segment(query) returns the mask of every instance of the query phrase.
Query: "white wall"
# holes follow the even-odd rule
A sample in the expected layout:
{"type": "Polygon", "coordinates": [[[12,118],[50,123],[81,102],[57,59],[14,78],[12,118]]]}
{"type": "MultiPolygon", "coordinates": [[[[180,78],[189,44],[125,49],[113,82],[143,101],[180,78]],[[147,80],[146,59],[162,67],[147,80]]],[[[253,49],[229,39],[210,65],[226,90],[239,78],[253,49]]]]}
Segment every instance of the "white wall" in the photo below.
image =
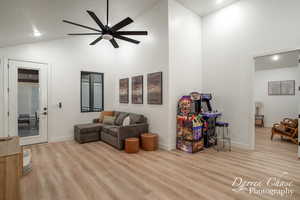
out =
{"type": "Polygon", "coordinates": [[[176,114],[177,102],[180,97],[193,91],[201,91],[202,87],[201,30],[201,18],[173,0],[163,0],[137,18],[134,24],[130,26],[130,30],[147,30],[150,34],[146,37],[136,37],[142,44],[135,45],[119,41],[120,49],[113,49],[108,41],[101,41],[101,44],[92,47],[88,45],[95,37],[78,37],[38,43],[0,49],[0,55],[7,58],[50,63],[51,67],[49,109],[49,141],[54,141],[73,138],[73,124],[88,123],[94,118],[98,117],[98,113],[80,113],[80,71],[88,71],[103,72],[105,79],[105,110],[111,109],[139,113],[143,114],[148,118],[150,126],[150,132],[158,133],[160,137],[160,146],[167,149],[174,148],[176,139],[176,114]],[[144,75],[144,105],[131,105],[131,90],[130,92],[130,104],[119,104],[119,78],[130,78],[137,75],[144,75]],[[163,71],[163,105],[147,105],[147,73],[163,71]],[[57,105],[58,101],[63,103],[63,108],[59,109],[57,105]]]}
{"type": "Polygon", "coordinates": [[[268,82],[271,81],[296,80],[296,85],[299,85],[298,65],[297,67],[280,68],[280,69],[265,70],[255,71],[254,88],[254,100],[263,103],[263,114],[265,118],[265,127],[271,127],[275,123],[279,123],[284,118],[298,118],[298,110],[299,98],[296,91],[296,96],[268,96],[268,82]]]}
{"type": "Polygon", "coordinates": [[[91,47],[87,45],[92,38],[74,38],[68,39],[51,41],[6,48],[0,50],[0,54],[7,58],[50,63],[51,67],[51,72],[49,80],[49,90],[50,98],[48,102],[49,118],[48,117],[49,132],[49,141],[53,141],[71,139],[73,135],[73,125],[75,124],[91,122],[92,119],[98,117],[99,113],[80,113],[80,71],[87,71],[104,72],[106,86],[105,95],[105,109],[112,109],[112,101],[113,99],[111,91],[113,90],[112,80],[113,74],[113,67],[112,59],[114,51],[107,43],[103,42],[103,44],[95,47],[91,47]],[[59,110],[57,103],[62,102],[63,107],[59,110]]]}
{"type": "Polygon", "coordinates": [[[139,38],[142,42],[139,47],[135,46],[131,46],[121,47],[116,53],[116,64],[115,68],[118,72],[114,79],[115,90],[114,91],[114,109],[117,110],[144,114],[148,119],[150,126],[150,131],[159,134],[159,142],[161,147],[168,148],[168,138],[169,130],[167,125],[168,121],[168,109],[169,101],[168,90],[169,86],[168,81],[168,69],[169,65],[168,60],[168,1],[162,1],[152,9],[144,13],[139,19],[144,25],[146,25],[144,29],[149,31],[149,35],[145,39],[139,38]],[[147,74],[153,72],[159,72],[159,71],[163,72],[163,105],[147,105],[147,74]],[[144,104],[138,105],[131,104],[131,77],[138,75],[144,75],[144,104]],[[119,78],[130,78],[129,86],[129,104],[119,104],[119,78]]]}
{"type": "Polygon", "coordinates": [[[254,65],[253,56],[260,54],[263,55],[267,52],[295,48],[300,46],[300,14],[299,9],[300,5],[300,1],[296,0],[289,0],[288,2],[280,0],[270,0],[266,1],[256,0],[243,0],[219,11],[203,18],[203,87],[209,92],[213,92],[217,106],[224,111],[224,116],[230,123],[233,142],[248,147],[253,147],[254,141],[252,136],[254,132],[254,116],[253,95],[254,65]]]}
{"type": "Polygon", "coordinates": [[[201,19],[200,17],[184,7],[176,1],[172,0],[169,0],[169,60],[170,88],[169,92],[170,96],[169,125],[170,132],[169,143],[172,148],[175,148],[176,138],[176,125],[177,103],[180,98],[181,97],[195,91],[202,92],[202,39],[202,27],[201,19]]]}
{"type": "MultiPolygon", "coordinates": [[[[160,134],[162,144],[166,143],[168,136],[168,128],[162,121],[167,121],[168,113],[168,22],[167,1],[161,1],[151,9],[135,19],[135,23],[129,27],[132,30],[149,30],[149,37],[135,37],[141,41],[141,44],[137,45],[119,41],[120,49],[114,49],[108,41],[102,41],[98,45],[92,46],[88,45],[95,37],[77,37],[5,48],[0,49],[0,55],[6,58],[48,63],[51,65],[51,72],[49,80],[49,88],[50,98],[48,103],[49,115],[48,123],[49,125],[49,141],[55,141],[73,138],[73,124],[88,123],[93,119],[98,117],[99,113],[80,113],[80,71],[104,72],[104,98],[105,110],[127,110],[133,112],[145,114],[149,119],[151,131],[156,132],[160,134]],[[164,105],[160,106],[151,106],[146,104],[138,106],[132,105],[118,105],[118,77],[129,77],[140,74],[145,74],[162,70],[164,74],[164,105]],[[63,108],[59,109],[57,103],[62,102],[63,108]]],[[[146,87],[144,91],[146,94],[146,87]]]]}

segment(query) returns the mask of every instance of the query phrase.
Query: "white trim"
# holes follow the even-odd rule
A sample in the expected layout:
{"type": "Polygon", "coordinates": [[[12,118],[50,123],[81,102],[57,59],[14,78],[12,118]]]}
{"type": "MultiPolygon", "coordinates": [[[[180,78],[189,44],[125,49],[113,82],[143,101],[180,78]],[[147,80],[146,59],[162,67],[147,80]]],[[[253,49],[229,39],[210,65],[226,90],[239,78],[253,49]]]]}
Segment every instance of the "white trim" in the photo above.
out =
{"type": "Polygon", "coordinates": [[[7,137],[9,132],[9,118],[7,112],[8,114],[8,106],[9,108],[8,99],[8,92],[6,88],[8,88],[8,75],[9,77],[8,68],[8,59],[6,58],[4,58],[3,63],[3,81],[4,99],[4,117],[4,137],[7,137]]]}
{"type": "Polygon", "coordinates": [[[159,143],[159,149],[165,150],[169,151],[173,149],[169,146],[169,145],[161,143],[159,143]]]}
{"type": "Polygon", "coordinates": [[[231,141],[232,147],[234,147],[242,149],[250,150],[254,150],[251,145],[252,144],[247,144],[234,141],[231,141]]]}
{"type": "Polygon", "coordinates": [[[295,47],[297,48],[292,48],[280,49],[276,49],[268,51],[264,51],[256,53],[255,52],[252,56],[254,60],[255,59],[259,57],[268,56],[275,54],[285,53],[286,52],[299,51],[300,49],[299,47],[295,47]]]}
{"type": "Polygon", "coordinates": [[[176,150],[176,143],[173,143],[169,145],[169,150],[176,150]]]}
{"type": "Polygon", "coordinates": [[[61,142],[66,141],[70,141],[74,140],[74,136],[62,136],[64,137],[49,138],[48,139],[49,144],[50,143],[61,142]]]}
{"type": "Polygon", "coordinates": [[[5,135],[4,125],[5,121],[4,108],[4,99],[5,101],[4,94],[4,58],[0,56],[0,91],[1,89],[0,94],[0,99],[1,97],[0,103],[1,101],[0,110],[0,137],[4,137],[5,135]]]}
{"type": "Polygon", "coordinates": [[[37,139],[33,137],[31,138],[24,138],[24,141],[20,141],[22,145],[26,145],[35,141],[35,143],[44,143],[48,141],[49,135],[49,108],[51,96],[50,97],[51,91],[50,93],[51,86],[50,82],[52,77],[52,69],[50,64],[48,63],[37,61],[29,60],[17,59],[5,58],[4,56],[3,60],[5,61],[3,63],[4,69],[3,77],[4,83],[4,130],[5,136],[8,136],[9,130],[9,118],[7,114],[9,108],[9,104],[8,99],[9,101],[9,95],[7,90],[9,82],[9,72],[8,67],[7,67],[10,61],[14,62],[18,62],[33,63],[40,65],[43,65],[47,67],[47,81],[46,79],[47,85],[47,105],[48,109],[47,124],[47,134],[46,134],[44,139],[42,140],[37,139]]]}

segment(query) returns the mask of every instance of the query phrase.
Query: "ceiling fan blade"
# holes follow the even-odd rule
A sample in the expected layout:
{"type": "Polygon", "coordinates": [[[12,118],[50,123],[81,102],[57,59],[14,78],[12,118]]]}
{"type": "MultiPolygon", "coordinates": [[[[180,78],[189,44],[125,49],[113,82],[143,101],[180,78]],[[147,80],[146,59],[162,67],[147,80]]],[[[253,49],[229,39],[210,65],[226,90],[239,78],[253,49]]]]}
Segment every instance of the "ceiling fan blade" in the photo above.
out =
{"type": "Polygon", "coordinates": [[[102,32],[100,30],[90,27],[75,23],[67,20],[63,20],[63,22],[77,26],[91,30],[99,32],[102,32]]]}
{"type": "Polygon", "coordinates": [[[103,31],[106,29],[102,22],[100,20],[93,11],[87,10],[88,13],[99,26],[103,31]]]}
{"type": "Polygon", "coordinates": [[[120,39],[121,40],[125,40],[125,41],[133,43],[138,44],[141,42],[130,38],[119,35],[114,35],[116,34],[112,35],[116,38],[120,39]]]}
{"type": "Polygon", "coordinates": [[[103,33],[71,33],[67,35],[74,36],[78,36],[91,35],[100,35],[103,33]]]}
{"type": "Polygon", "coordinates": [[[110,29],[112,32],[119,31],[117,30],[121,29],[126,26],[132,23],[133,21],[131,18],[127,17],[127,18],[123,20],[115,25],[110,29]]]}
{"type": "Polygon", "coordinates": [[[90,44],[90,45],[94,45],[100,41],[102,40],[102,36],[99,37],[91,43],[90,44]]]}
{"type": "Polygon", "coordinates": [[[110,41],[111,43],[114,47],[115,48],[119,48],[119,46],[115,39],[111,39],[110,41]]]}
{"type": "Polygon", "coordinates": [[[123,35],[148,35],[148,32],[146,31],[119,31],[114,34],[123,35]]]}

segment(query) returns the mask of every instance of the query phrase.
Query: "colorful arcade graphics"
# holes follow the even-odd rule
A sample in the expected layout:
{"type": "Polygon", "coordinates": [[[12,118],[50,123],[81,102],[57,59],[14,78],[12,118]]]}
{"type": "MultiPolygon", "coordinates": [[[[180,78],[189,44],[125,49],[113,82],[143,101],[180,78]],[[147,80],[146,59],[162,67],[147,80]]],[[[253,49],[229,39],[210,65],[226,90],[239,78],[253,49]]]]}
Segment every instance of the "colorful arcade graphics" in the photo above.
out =
{"type": "Polygon", "coordinates": [[[200,117],[192,113],[192,100],[190,96],[183,96],[180,100],[178,104],[177,126],[177,149],[179,149],[190,153],[194,153],[199,151],[203,149],[203,144],[204,146],[203,139],[202,131],[203,127],[203,124],[200,117]]]}
{"type": "Polygon", "coordinates": [[[203,134],[204,136],[204,144],[205,148],[208,148],[214,145],[216,145],[216,122],[217,118],[221,116],[221,113],[212,110],[211,102],[212,98],[212,95],[210,94],[201,94],[201,115],[205,125],[203,134]]]}
{"type": "Polygon", "coordinates": [[[211,94],[201,94],[196,92],[192,92],[189,96],[184,96],[180,99],[178,103],[177,118],[177,149],[179,149],[190,153],[194,153],[203,150],[204,146],[206,148],[216,144],[215,135],[215,124],[216,120],[222,113],[212,112],[210,101],[212,99],[211,94]]]}

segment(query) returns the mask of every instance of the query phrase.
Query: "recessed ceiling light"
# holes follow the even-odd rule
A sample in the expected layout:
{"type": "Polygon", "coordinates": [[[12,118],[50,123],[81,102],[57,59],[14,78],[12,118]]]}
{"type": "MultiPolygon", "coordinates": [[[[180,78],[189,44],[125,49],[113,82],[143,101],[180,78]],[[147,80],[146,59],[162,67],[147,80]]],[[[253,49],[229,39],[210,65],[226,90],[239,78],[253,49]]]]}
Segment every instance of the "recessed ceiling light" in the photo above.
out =
{"type": "Polygon", "coordinates": [[[278,61],[279,59],[279,55],[275,55],[273,56],[272,57],[273,62],[274,61],[278,61]]]}
{"type": "Polygon", "coordinates": [[[217,0],[216,3],[216,4],[220,4],[224,2],[224,0],[217,0]]]}
{"type": "Polygon", "coordinates": [[[36,29],[33,31],[33,35],[34,37],[38,37],[42,36],[41,32],[36,29]]]}

